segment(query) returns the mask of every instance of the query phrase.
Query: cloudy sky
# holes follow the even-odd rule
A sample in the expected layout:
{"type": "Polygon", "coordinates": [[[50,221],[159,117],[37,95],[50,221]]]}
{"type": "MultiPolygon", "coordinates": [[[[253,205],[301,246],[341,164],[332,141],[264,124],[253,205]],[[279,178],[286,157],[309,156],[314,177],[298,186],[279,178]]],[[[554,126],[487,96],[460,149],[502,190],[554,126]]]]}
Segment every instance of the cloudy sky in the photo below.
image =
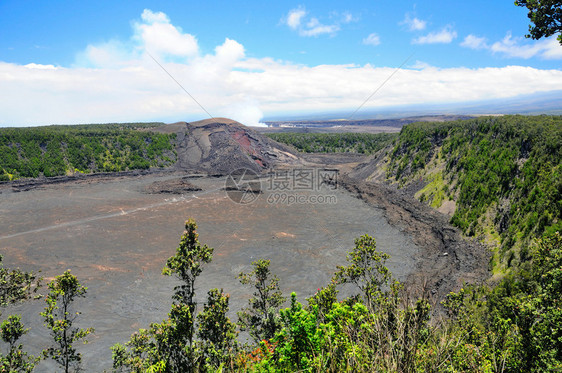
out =
{"type": "Polygon", "coordinates": [[[537,41],[524,38],[528,25],[526,10],[513,5],[513,0],[436,1],[428,2],[398,1],[228,1],[213,2],[177,1],[49,1],[1,0],[0,8],[0,126],[149,121],[171,121],[205,119],[207,115],[229,117],[250,125],[257,124],[262,117],[274,115],[315,114],[336,110],[353,112],[386,81],[361,110],[367,110],[413,104],[443,104],[476,101],[558,90],[562,88],[562,48],[554,37],[537,41]]]}

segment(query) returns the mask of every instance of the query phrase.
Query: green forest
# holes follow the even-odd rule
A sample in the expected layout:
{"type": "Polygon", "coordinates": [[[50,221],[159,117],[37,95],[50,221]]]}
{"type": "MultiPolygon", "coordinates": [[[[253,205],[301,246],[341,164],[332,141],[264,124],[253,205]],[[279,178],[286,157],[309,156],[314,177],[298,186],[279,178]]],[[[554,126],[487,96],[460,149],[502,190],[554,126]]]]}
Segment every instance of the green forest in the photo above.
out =
{"type": "Polygon", "coordinates": [[[385,133],[378,134],[358,133],[336,133],[332,134],[322,133],[272,133],[266,135],[276,141],[292,146],[300,152],[311,153],[346,153],[373,154],[391,143],[397,136],[397,134],[385,133]]]}
{"type": "Polygon", "coordinates": [[[27,177],[51,177],[77,173],[114,172],[172,165],[175,161],[175,151],[171,142],[172,135],[152,133],[147,130],[162,123],[133,123],[129,124],[100,124],[67,126],[59,125],[25,128],[0,128],[0,182],[27,177]]]}
{"type": "Polygon", "coordinates": [[[532,240],[540,237],[546,232],[559,231],[562,225],[562,116],[522,116],[516,115],[488,117],[461,121],[411,124],[403,128],[395,145],[389,155],[389,161],[386,172],[388,180],[403,186],[421,179],[429,183],[418,197],[437,208],[445,200],[455,201],[457,207],[450,221],[468,236],[488,236],[500,249],[494,257],[493,268],[510,268],[529,259],[528,247],[532,240]]]}

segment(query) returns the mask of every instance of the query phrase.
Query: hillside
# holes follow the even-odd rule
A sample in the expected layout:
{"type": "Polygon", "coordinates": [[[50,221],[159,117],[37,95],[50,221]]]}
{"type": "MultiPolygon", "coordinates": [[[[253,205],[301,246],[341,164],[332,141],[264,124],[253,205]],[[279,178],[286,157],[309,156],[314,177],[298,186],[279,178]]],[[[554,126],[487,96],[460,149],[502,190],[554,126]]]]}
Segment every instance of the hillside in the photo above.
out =
{"type": "Polygon", "coordinates": [[[493,266],[499,272],[528,260],[528,244],[544,233],[559,230],[562,224],[562,116],[501,116],[440,123],[416,123],[404,127],[395,144],[355,169],[351,176],[392,184],[439,210],[451,216],[451,222],[469,236],[479,237],[496,249],[493,266]]]}
{"type": "Polygon", "coordinates": [[[260,172],[266,170],[279,163],[291,163],[297,160],[293,150],[281,144],[276,143],[265,136],[233,120],[225,118],[214,118],[193,122],[180,122],[154,128],[156,132],[166,134],[174,134],[176,150],[178,155],[176,167],[182,170],[201,172],[212,174],[226,174],[240,168],[245,168],[260,172]]]}
{"type": "Polygon", "coordinates": [[[170,166],[174,163],[176,158],[171,141],[175,135],[155,133],[141,130],[161,125],[160,123],[136,124],[101,124],[64,126],[60,125],[28,128],[0,128],[0,182],[25,177],[48,177],[79,173],[112,172],[170,166]]]}

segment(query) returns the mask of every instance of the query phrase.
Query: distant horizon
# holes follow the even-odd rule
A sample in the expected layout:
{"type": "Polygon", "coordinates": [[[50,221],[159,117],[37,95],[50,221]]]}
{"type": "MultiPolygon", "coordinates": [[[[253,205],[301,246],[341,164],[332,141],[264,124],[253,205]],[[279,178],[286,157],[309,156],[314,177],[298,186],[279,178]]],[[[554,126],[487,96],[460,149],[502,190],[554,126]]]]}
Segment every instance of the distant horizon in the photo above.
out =
{"type": "Polygon", "coordinates": [[[397,105],[392,107],[385,107],[378,109],[366,109],[355,113],[353,117],[349,118],[353,110],[318,113],[307,113],[264,116],[261,121],[304,120],[311,120],[317,118],[321,120],[339,120],[388,119],[415,116],[438,115],[495,115],[499,114],[506,115],[514,114],[529,115],[562,115],[562,89],[531,95],[523,95],[506,99],[482,100],[444,104],[397,105]]]}
{"type": "MultiPolygon", "coordinates": [[[[283,122],[308,121],[312,122],[337,121],[392,120],[413,118],[417,117],[470,116],[527,115],[547,115],[562,116],[562,106],[556,102],[562,102],[562,90],[552,91],[553,97],[561,100],[554,102],[553,98],[544,101],[546,108],[540,108],[535,104],[524,104],[524,98],[533,97],[528,95],[509,100],[496,100],[500,102],[507,102],[516,107],[511,109],[506,105],[498,107],[494,110],[489,107],[498,103],[488,103],[480,101],[470,103],[458,103],[446,105],[403,105],[359,112],[351,118],[347,114],[351,113],[352,109],[345,111],[335,111],[300,113],[291,113],[266,116],[260,118],[257,124],[248,124],[229,117],[212,117],[216,118],[224,118],[234,120],[248,127],[265,127],[267,122],[283,122]]],[[[48,123],[28,125],[18,125],[6,126],[0,123],[0,128],[19,128],[53,126],[96,125],[118,124],[153,123],[171,124],[179,122],[194,122],[211,119],[201,115],[194,115],[189,118],[158,118],[151,120],[127,120],[123,121],[64,123],[48,123]]]]}
{"type": "MultiPolygon", "coordinates": [[[[543,112],[529,113],[460,113],[442,113],[431,111],[424,113],[405,113],[402,115],[397,114],[387,116],[380,114],[377,116],[365,114],[365,116],[351,119],[341,118],[327,114],[313,114],[306,116],[266,117],[259,121],[259,125],[250,125],[237,121],[247,127],[266,127],[267,123],[276,122],[324,122],[367,121],[371,120],[376,121],[408,119],[420,117],[445,117],[449,116],[468,117],[497,116],[513,115],[534,116],[545,115],[562,116],[562,110],[556,113],[543,112]]],[[[0,129],[5,128],[30,128],[54,126],[76,126],[99,125],[115,125],[138,124],[148,124],[152,123],[164,125],[172,124],[180,122],[190,123],[210,119],[209,117],[201,117],[193,120],[166,120],[138,121],[77,123],[54,123],[31,125],[26,125],[6,126],[0,125],[0,129]]],[[[215,117],[219,119],[224,117],[215,117]]],[[[233,120],[232,118],[224,118],[233,120]]]]}

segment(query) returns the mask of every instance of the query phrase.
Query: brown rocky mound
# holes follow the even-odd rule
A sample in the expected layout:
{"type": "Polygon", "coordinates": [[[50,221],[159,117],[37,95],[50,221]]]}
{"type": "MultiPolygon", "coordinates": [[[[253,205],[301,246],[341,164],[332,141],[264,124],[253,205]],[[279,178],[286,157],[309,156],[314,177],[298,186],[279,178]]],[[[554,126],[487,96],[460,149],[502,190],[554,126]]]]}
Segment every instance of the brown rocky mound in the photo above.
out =
{"type": "Polygon", "coordinates": [[[268,138],[253,130],[233,120],[225,118],[214,118],[190,123],[184,122],[175,123],[153,129],[157,132],[176,134],[177,168],[181,170],[207,173],[212,174],[227,174],[237,169],[246,168],[259,173],[270,169],[280,164],[290,164],[298,162],[298,158],[293,150],[268,138]]]}
{"type": "Polygon", "coordinates": [[[162,181],[156,181],[152,183],[144,188],[144,192],[150,194],[182,194],[197,191],[201,191],[201,188],[190,183],[186,177],[182,177],[184,178],[166,180],[162,181]]]}

